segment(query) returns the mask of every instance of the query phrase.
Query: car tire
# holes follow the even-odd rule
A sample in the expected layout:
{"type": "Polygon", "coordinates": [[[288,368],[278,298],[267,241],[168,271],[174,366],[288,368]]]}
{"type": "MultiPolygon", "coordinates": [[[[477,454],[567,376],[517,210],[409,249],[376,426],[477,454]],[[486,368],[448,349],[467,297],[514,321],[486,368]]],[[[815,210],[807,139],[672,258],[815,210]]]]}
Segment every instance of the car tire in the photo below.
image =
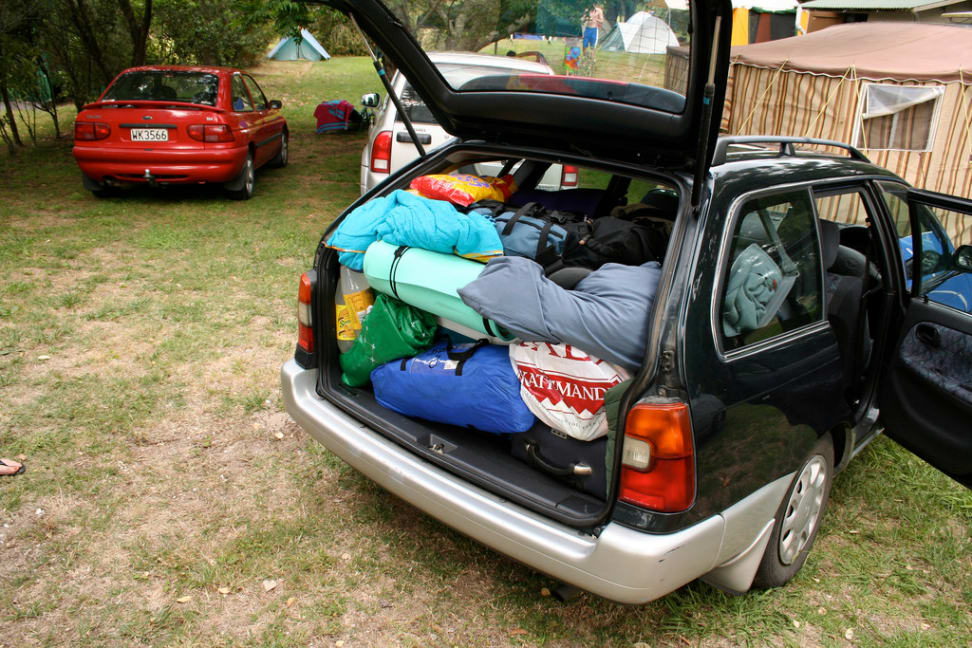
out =
{"type": "Polygon", "coordinates": [[[255,180],[255,171],[252,151],[248,154],[240,173],[234,180],[224,185],[227,194],[231,199],[238,200],[247,200],[251,198],[254,192],[255,180]]]}
{"type": "Polygon", "coordinates": [[[282,132],[281,143],[281,147],[276,156],[269,162],[269,166],[279,168],[287,167],[289,155],[289,136],[286,130],[282,132]]]}
{"type": "Polygon", "coordinates": [[[96,198],[106,198],[112,195],[112,189],[109,185],[95,181],[82,172],[82,181],[84,188],[92,193],[96,198]]]}
{"type": "Polygon", "coordinates": [[[753,588],[765,589],[782,586],[792,579],[803,566],[812,547],[827,506],[833,477],[834,459],[833,440],[828,432],[819,439],[798,471],[777,512],[772,533],[753,582],[753,588]]]}

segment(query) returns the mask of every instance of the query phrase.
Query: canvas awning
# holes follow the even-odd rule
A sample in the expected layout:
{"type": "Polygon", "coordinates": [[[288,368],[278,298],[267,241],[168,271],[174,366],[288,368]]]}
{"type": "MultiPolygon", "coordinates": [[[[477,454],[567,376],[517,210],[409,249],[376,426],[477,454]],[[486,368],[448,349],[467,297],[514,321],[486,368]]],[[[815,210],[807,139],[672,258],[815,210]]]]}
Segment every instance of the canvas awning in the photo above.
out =
{"type": "Polygon", "coordinates": [[[934,80],[945,82],[961,80],[972,84],[972,35],[967,28],[955,26],[889,22],[851,23],[834,26],[802,36],[732,48],[733,61],[757,66],[839,76],[844,76],[852,67],[857,77],[872,79],[895,79],[934,80]]]}

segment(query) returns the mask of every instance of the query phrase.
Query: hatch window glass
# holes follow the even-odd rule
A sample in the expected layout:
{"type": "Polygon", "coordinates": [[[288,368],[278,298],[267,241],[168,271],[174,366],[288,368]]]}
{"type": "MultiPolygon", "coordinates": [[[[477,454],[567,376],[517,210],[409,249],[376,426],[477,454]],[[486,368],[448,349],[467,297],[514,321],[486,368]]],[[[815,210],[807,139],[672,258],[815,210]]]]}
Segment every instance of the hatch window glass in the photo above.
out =
{"type": "Polygon", "coordinates": [[[129,100],[158,101],[175,101],[214,106],[216,102],[219,81],[217,75],[208,73],[180,71],[156,70],[142,70],[123,74],[108,88],[103,97],[103,101],[124,101],[129,100]]]}
{"type": "Polygon", "coordinates": [[[251,111],[254,109],[253,104],[244,86],[242,79],[239,75],[232,76],[232,109],[235,111],[251,111]]]}
{"type": "Polygon", "coordinates": [[[754,198],[744,203],[737,212],[723,284],[720,323],[723,345],[726,350],[736,349],[798,328],[823,319],[819,246],[813,206],[808,191],[802,190],[754,198]]]}
{"type": "Polygon", "coordinates": [[[254,79],[248,75],[244,76],[245,83],[253,100],[255,103],[255,109],[259,111],[267,110],[267,105],[268,103],[264,94],[254,79]]]}
{"type": "Polygon", "coordinates": [[[875,84],[863,85],[855,129],[856,146],[863,149],[878,150],[922,151],[932,150],[940,100],[944,95],[944,86],[910,86],[875,84]]]}
{"type": "Polygon", "coordinates": [[[456,90],[496,90],[566,94],[598,98],[679,113],[684,110],[690,57],[690,6],[688,0],[646,3],[563,0],[531,0],[513,3],[496,0],[474,2],[444,3],[432,12],[405,1],[385,3],[434,61],[435,53],[478,54],[507,59],[503,66],[468,68],[461,74],[452,74],[438,65],[450,87],[456,90]]]}

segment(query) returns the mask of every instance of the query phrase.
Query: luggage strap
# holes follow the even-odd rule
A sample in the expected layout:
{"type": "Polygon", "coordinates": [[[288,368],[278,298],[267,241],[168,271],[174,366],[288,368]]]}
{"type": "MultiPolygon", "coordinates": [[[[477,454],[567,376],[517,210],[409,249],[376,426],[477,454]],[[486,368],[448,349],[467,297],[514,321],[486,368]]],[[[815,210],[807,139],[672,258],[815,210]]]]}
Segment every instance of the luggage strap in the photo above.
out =
{"type": "Polygon", "coordinates": [[[389,285],[393,294],[397,299],[402,300],[397,291],[397,285],[396,278],[398,265],[402,256],[410,248],[407,246],[399,246],[394,253],[394,258],[389,269],[389,285]]]}
{"type": "Polygon", "coordinates": [[[455,376],[461,376],[464,363],[471,358],[474,353],[480,348],[489,343],[485,338],[477,341],[467,350],[459,352],[453,350],[453,346],[451,341],[447,342],[447,347],[446,349],[447,357],[451,360],[457,361],[455,372],[455,376]]]}
{"type": "Polygon", "coordinates": [[[565,467],[559,467],[548,463],[541,458],[537,450],[537,442],[533,440],[527,440],[525,443],[525,449],[530,462],[545,472],[552,475],[561,477],[578,476],[590,476],[593,472],[592,468],[588,465],[584,463],[572,463],[565,467]]]}
{"type": "MultiPolygon", "coordinates": [[[[538,216],[533,213],[538,211],[543,208],[538,202],[530,202],[516,210],[506,224],[500,235],[507,236],[511,233],[516,223],[524,216],[532,216],[540,219],[550,221],[542,216],[538,216]]],[[[550,232],[548,227],[547,232],[550,232]]]]}

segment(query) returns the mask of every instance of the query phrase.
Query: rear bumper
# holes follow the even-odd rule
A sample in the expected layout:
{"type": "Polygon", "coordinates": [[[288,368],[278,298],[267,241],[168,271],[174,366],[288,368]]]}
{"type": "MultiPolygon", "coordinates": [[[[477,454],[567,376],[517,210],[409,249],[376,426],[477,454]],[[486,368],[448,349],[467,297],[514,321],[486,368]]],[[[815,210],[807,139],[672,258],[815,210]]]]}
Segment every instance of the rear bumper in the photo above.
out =
{"type": "Polygon", "coordinates": [[[559,580],[622,603],[643,603],[663,596],[713,569],[720,551],[725,523],[723,516],[713,516],[683,531],[655,536],[609,522],[597,537],[561,525],[472,485],[423,460],[370,429],[315,393],[317,370],[304,370],[291,359],[281,369],[282,394],[287,410],[299,425],[337,456],[384,488],[444,523],[490,547],[559,580]]]}
{"type": "Polygon", "coordinates": [[[96,182],[102,182],[107,179],[123,182],[145,182],[146,169],[159,183],[193,183],[208,182],[221,183],[231,180],[240,174],[248,152],[247,146],[222,149],[151,150],[122,148],[101,148],[90,146],[74,146],[73,153],[83,173],[96,182]]]}

